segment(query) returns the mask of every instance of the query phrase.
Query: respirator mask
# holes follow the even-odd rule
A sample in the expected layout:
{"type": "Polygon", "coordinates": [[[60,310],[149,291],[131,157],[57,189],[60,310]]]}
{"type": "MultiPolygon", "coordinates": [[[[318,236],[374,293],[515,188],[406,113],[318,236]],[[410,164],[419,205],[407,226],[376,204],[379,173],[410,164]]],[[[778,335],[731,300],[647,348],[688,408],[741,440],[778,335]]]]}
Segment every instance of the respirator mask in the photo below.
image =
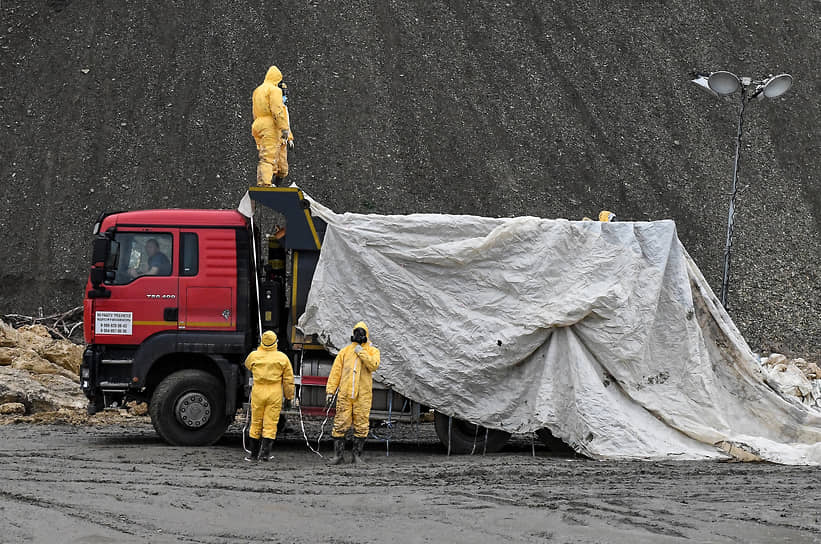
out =
{"type": "Polygon", "coordinates": [[[359,327],[353,330],[353,336],[351,336],[351,341],[356,343],[363,344],[367,342],[367,333],[364,328],[359,327]]]}
{"type": "Polygon", "coordinates": [[[288,88],[284,81],[279,83],[279,86],[282,91],[283,105],[287,105],[288,95],[288,88]]]}

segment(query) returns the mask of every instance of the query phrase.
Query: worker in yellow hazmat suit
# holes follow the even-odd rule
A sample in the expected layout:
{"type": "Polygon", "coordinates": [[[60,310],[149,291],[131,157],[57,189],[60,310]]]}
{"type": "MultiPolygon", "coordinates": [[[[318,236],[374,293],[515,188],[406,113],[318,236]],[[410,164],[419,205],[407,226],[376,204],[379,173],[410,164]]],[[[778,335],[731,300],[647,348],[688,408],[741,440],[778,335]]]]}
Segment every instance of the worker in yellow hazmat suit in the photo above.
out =
{"type": "Polygon", "coordinates": [[[252,134],[256,142],[259,156],[257,171],[257,186],[271,186],[274,176],[278,181],[288,176],[287,146],[293,147],[293,135],[291,131],[288,111],[283,100],[283,92],[279,85],[282,80],[282,74],[276,66],[271,66],[268,70],[263,83],[254,90],[252,97],[253,115],[252,134]]]}
{"type": "MultiPolygon", "coordinates": [[[[616,217],[615,213],[605,210],[601,210],[598,216],[598,221],[603,222],[616,222],[616,217]]],[[[585,221],[592,221],[591,218],[585,216],[582,220],[585,221]]]]}
{"type": "Polygon", "coordinates": [[[340,464],[344,459],[344,436],[353,424],[354,431],[353,463],[360,462],[365,440],[369,430],[369,417],[372,401],[372,373],[377,370],[380,363],[380,351],[370,342],[368,328],[364,322],[357,322],[353,329],[351,344],[341,349],[334,361],[326,386],[326,400],[329,404],[337,393],[336,410],[332,434],[334,441],[334,456],[330,464],[340,464]]]}
{"type": "Polygon", "coordinates": [[[244,459],[251,461],[257,459],[267,461],[270,457],[271,448],[276,437],[277,425],[284,396],[288,403],[294,398],[294,373],[289,358],[277,349],[277,335],[272,331],[267,331],[263,334],[259,348],[248,355],[244,364],[252,373],[254,381],[251,396],[251,423],[249,431],[251,454],[244,459]]]}

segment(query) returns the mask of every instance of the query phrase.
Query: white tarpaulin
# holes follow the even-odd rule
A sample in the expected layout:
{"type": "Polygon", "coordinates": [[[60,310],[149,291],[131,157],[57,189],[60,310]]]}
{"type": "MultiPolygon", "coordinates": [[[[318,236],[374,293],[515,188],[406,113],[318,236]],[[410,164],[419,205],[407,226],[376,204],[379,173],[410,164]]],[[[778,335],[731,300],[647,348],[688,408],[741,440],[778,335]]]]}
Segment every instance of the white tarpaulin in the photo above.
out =
{"type": "Polygon", "coordinates": [[[780,395],[767,386],[754,356],[678,240],[673,221],[607,223],[541,219],[536,217],[502,218],[424,214],[395,216],[336,214],[312,202],[312,211],[329,223],[300,330],[317,336],[332,349],[347,345],[354,322],[365,320],[383,357],[377,377],[406,396],[449,415],[492,428],[524,433],[546,427],[581,453],[598,458],[719,458],[733,452],[786,464],[821,464],[821,413],[780,395]]]}

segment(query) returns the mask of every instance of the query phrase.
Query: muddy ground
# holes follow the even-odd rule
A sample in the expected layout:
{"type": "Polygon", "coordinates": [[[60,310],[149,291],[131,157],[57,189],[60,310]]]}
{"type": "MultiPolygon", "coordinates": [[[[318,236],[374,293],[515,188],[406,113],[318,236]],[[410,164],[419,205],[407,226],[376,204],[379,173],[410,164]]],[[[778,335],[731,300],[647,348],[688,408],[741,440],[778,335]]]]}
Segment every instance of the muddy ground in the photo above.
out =
{"type": "MultiPolygon", "coordinates": [[[[529,437],[515,437],[500,454],[448,457],[427,423],[417,432],[399,429],[386,457],[384,445],[372,440],[366,447],[366,466],[334,466],[308,450],[301,435],[288,434],[277,441],[275,462],[254,464],[242,462],[240,427],[234,426],[216,446],[208,448],[174,448],[160,441],[147,420],[118,424],[74,426],[17,424],[0,426],[0,541],[5,542],[157,542],[225,543],[230,542],[574,542],[821,542],[818,502],[819,470],[802,467],[716,462],[599,462],[548,450],[537,442],[534,457],[529,437]]],[[[327,455],[332,445],[323,439],[320,452],[327,455]]]]}

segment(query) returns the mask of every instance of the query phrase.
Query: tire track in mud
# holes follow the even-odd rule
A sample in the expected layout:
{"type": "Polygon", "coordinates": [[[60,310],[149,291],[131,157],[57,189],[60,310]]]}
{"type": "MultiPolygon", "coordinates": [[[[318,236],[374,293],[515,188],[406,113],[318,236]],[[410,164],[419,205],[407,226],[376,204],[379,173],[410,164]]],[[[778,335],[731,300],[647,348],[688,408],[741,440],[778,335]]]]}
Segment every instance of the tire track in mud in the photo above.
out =
{"type": "Polygon", "coordinates": [[[0,496],[10,500],[27,504],[36,507],[52,511],[57,511],[66,515],[121,533],[132,536],[140,536],[135,532],[130,530],[125,527],[102,518],[102,516],[96,513],[85,513],[77,512],[75,508],[65,504],[47,500],[37,497],[32,497],[18,493],[14,493],[0,490],[0,496]]]}
{"type": "Polygon", "coordinates": [[[457,496],[468,500],[453,500],[433,503],[471,509],[492,508],[498,506],[512,506],[533,509],[542,509],[560,512],[562,520],[571,525],[589,526],[592,518],[597,518],[603,523],[629,527],[639,527],[653,534],[685,539],[687,535],[678,529],[697,530],[693,524],[672,522],[663,523],[657,520],[663,518],[661,511],[650,509],[642,513],[626,505],[622,507],[610,503],[606,500],[598,501],[590,501],[564,496],[547,497],[530,491],[524,493],[533,493],[528,496],[503,496],[480,492],[450,491],[450,497],[457,496]],[[477,506],[476,502],[484,503],[477,506]],[[540,499],[534,502],[533,498],[540,499]]]}
{"type": "Polygon", "coordinates": [[[13,501],[52,512],[58,512],[68,517],[110,530],[126,536],[133,537],[145,542],[152,541],[160,535],[165,539],[172,539],[176,542],[187,542],[197,544],[211,544],[225,542],[233,542],[237,535],[228,535],[220,536],[217,540],[197,538],[185,533],[166,530],[159,526],[142,521],[138,522],[130,518],[123,513],[83,510],[77,507],[61,502],[46,500],[36,496],[32,497],[21,493],[14,493],[0,490],[0,497],[13,501]]]}
{"type": "MultiPolygon", "coordinates": [[[[138,521],[128,514],[129,503],[145,497],[167,495],[169,489],[181,490],[188,494],[234,491],[241,493],[270,493],[275,490],[268,486],[258,489],[248,486],[222,485],[205,482],[195,486],[189,481],[172,482],[168,479],[179,476],[179,463],[165,463],[162,471],[134,471],[126,464],[109,463],[104,467],[87,457],[71,456],[69,460],[80,461],[80,467],[73,463],[64,463],[69,457],[57,458],[38,453],[31,455],[18,455],[0,454],[0,458],[15,459],[17,463],[0,463],[0,481],[4,482],[0,487],[13,487],[26,492],[11,492],[0,489],[0,497],[33,507],[60,513],[68,517],[110,530],[127,537],[132,537],[140,541],[154,541],[158,536],[175,541],[205,544],[212,543],[233,542],[242,537],[231,535],[202,539],[181,531],[170,531],[165,527],[149,521],[143,515],[138,521]],[[41,498],[53,493],[68,497],[81,497],[87,493],[104,500],[113,499],[113,504],[123,507],[109,510],[98,509],[87,504],[78,505],[41,498]],[[87,472],[117,471],[126,477],[112,478],[90,477],[72,477],[76,470],[87,472]],[[58,460],[61,464],[47,464],[58,460]]],[[[179,509],[192,509],[180,500],[169,504],[179,509]]],[[[197,474],[188,475],[192,481],[197,474]]],[[[195,474],[202,469],[192,469],[195,474]]]]}

